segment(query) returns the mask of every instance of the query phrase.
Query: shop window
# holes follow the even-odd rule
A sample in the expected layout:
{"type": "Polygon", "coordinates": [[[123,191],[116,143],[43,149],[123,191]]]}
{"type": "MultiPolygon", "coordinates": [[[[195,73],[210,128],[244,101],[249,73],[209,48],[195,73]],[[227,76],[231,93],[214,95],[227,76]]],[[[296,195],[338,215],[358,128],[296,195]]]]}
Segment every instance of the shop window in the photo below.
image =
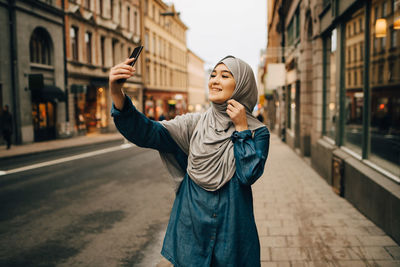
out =
{"type": "MultiPolygon", "coordinates": [[[[400,96],[399,92],[400,84],[399,74],[397,70],[400,65],[400,52],[392,48],[399,47],[399,41],[397,37],[399,29],[387,26],[381,37],[376,37],[376,29],[374,29],[375,21],[371,24],[371,35],[380,40],[381,48],[381,52],[377,55],[371,55],[370,70],[377,70],[377,78],[375,83],[370,79],[370,94],[371,98],[369,108],[371,121],[369,129],[370,136],[369,140],[370,151],[368,159],[398,176],[400,176],[400,100],[400,96]],[[391,49],[385,49],[387,36],[388,40],[391,49]]],[[[387,1],[374,1],[371,7],[375,10],[377,6],[381,6],[382,10],[381,14],[386,20],[388,26],[393,23],[400,13],[399,6],[392,3],[391,8],[391,12],[389,15],[387,1]]]]}
{"type": "MultiPolygon", "coordinates": [[[[337,32],[335,28],[331,33],[325,40],[325,49],[324,53],[326,65],[325,82],[324,89],[325,87],[326,93],[325,91],[324,108],[325,115],[324,122],[325,120],[324,126],[323,133],[330,138],[335,139],[336,135],[336,128],[337,106],[337,100],[338,98],[336,86],[336,54],[337,32]]],[[[349,56],[351,53],[351,49],[347,49],[349,56]]],[[[349,29],[349,27],[346,28],[349,29]]]]}
{"type": "MultiPolygon", "coordinates": [[[[358,32],[350,37],[344,38],[344,45],[346,49],[353,47],[353,64],[346,63],[344,70],[346,79],[344,91],[345,95],[344,118],[344,134],[343,143],[345,146],[350,148],[354,151],[361,154],[363,128],[362,127],[364,94],[363,91],[363,81],[358,81],[357,72],[363,65],[363,61],[361,57],[357,57],[357,46],[353,46],[353,44],[357,43],[364,38],[363,32],[358,32]],[[358,66],[354,68],[354,62],[358,66]]],[[[363,20],[364,14],[364,10],[360,9],[352,15],[352,17],[345,23],[353,26],[355,21],[363,20]]],[[[345,58],[343,62],[349,62],[345,58]]]]}

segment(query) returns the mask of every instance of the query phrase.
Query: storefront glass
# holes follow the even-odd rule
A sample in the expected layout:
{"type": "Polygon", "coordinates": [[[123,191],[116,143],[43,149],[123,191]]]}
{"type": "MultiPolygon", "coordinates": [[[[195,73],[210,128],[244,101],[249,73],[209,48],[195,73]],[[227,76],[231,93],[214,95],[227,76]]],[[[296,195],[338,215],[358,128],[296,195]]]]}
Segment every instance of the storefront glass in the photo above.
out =
{"type": "Polygon", "coordinates": [[[344,77],[345,96],[344,111],[345,109],[344,118],[344,137],[343,144],[347,147],[360,154],[362,149],[363,117],[364,101],[364,96],[363,89],[364,85],[363,80],[363,69],[364,61],[363,57],[364,45],[364,31],[363,27],[364,19],[364,9],[360,9],[355,12],[347,23],[345,23],[344,52],[343,65],[345,66],[344,77]]]}
{"type": "Polygon", "coordinates": [[[56,114],[55,103],[49,102],[32,102],[32,114],[34,130],[34,141],[42,141],[54,139],[56,138],[56,114]]]}
{"type": "Polygon", "coordinates": [[[400,69],[400,1],[377,0],[379,1],[372,1],[371,7],[370,30],[371,34],[370,69],[370,80],[369,78],[371,96],[370,107],[371,114],[370,135],[370,152],[369,159],[384,168],[390,171],[396,175],[400,176],[400,69]]]}
{"type": "Polygon", "coordinates": [[[326,77],[325,84],[326,91],[325,98],[325,127],[324,131],[327,136],[335,140],[336,134],[336,118],[338,117],[337,110],[338,91],[336,88],[336,61],[337,35],[337,31],[338,30],[334,29],[329,36],[325,41],[325,58],[326,66],[325,79],[326,77]]]}
{"type": "Polygon", "coordinates": [[[290,127],[288,127],[294,131],[295,130],[296,116],[296,88],[294,85],[290,85],[289,89],[290,91],[290,127]]]}

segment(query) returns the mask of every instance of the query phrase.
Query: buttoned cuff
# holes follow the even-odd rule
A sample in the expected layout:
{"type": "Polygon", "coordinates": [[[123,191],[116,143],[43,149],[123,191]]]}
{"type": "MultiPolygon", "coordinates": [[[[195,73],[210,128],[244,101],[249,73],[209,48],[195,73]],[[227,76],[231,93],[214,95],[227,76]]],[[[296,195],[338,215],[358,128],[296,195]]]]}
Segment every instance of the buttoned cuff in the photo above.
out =
{"type": "Polygon", "coordinates": [[[241,139],[243,140],[250,139],[252,138],[252,134],[251,130],[248,129],[243,131],[237,132],[239,131],[234,131],[231,136],[232,143],[233,142],[234,142],[241,139]]]}

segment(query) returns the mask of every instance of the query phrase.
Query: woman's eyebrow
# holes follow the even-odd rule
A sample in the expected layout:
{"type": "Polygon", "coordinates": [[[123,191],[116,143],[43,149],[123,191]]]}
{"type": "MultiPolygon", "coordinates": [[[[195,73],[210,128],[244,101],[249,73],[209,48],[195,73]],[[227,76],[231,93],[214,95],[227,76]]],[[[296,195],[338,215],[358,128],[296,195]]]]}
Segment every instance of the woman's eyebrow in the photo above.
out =
{"type": "MultiPolygon", "coordinates": [[[[221,72],[225,72],[233,76],[233,75],[230,71],[226,70],[222,70],[221,72]]],[[[210,73],[214,73],[218,71],[214,70],[210,73]]]]}
{"type": "Polygon", "coordinates": [[[233,77],[233,75],[230,71],[224,70],[221,71],[224,72],[231,74],[233,77]]]}

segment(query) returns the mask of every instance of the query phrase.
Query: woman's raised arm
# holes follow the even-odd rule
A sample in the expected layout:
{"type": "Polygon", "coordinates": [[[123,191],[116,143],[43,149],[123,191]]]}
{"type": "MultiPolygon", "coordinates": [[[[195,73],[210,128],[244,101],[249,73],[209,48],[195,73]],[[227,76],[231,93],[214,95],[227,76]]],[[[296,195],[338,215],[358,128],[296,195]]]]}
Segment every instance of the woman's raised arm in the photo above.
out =
{"type": "Polygon", "coordinates": [[[117,80],[122,79],[128,79],[135,73],[135,69],[129,65],[134,58],[125,60],[125,61],[115,66],[110,70],[109,81],[110,89],[113,102],[113,106],[111,110],[111,115],[113,116],[115,125],[122,135],[131,142],[139,146],[143,147],[156,149],[162,152],[171,153],[176,153],[179,148],[166,129],[158,122],[150,120],[135,108],[131,100],[124,93],[122,89],[123,83],[118,83],[117,80]]]}

